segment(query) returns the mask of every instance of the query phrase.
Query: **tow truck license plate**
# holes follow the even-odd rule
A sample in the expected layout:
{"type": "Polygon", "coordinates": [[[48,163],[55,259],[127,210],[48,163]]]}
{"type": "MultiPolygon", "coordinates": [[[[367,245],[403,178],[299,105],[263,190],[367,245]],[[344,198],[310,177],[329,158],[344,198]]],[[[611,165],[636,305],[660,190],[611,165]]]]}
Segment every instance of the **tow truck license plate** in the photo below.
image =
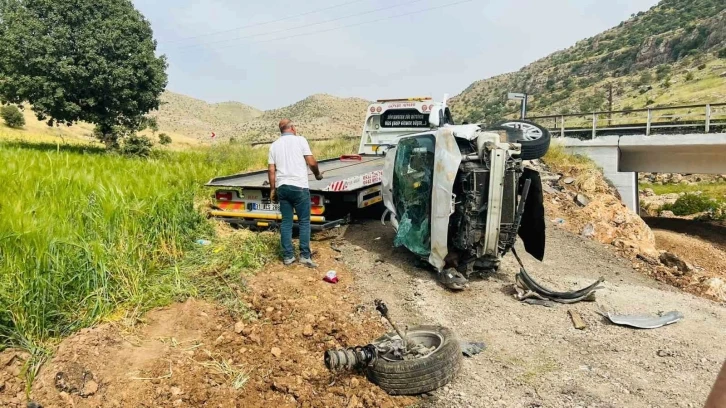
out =
{"type": "Polygon", "coordinates": [[[279,212],[280,210],[280,205],[278,204],[272,203],[274,204],[258,204],[257,206],[257,210],[264,211],[272,211],[279,212]]]}

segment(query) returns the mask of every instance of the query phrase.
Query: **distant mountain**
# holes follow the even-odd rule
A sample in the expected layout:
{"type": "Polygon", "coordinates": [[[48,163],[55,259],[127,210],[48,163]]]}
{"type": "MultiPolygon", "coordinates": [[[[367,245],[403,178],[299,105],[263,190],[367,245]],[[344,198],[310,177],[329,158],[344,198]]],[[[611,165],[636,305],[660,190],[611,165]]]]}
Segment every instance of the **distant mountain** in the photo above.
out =
{"type": "Polygon", "coordinates": [[[297,124],[300,133],[311,139],[319,139],[353,135],[360,133],[368,102],[362,99],[352,98],[340,98],[324,94],[314,95],[292,105],[274,110],[264,111],[236,102],[228,102],[212,104],[183,95],[166,91],[162,97],[163,103],[159,111],[151,114],[157,118],[161,132],[170,132],[207,141],[213,131],[219,139],[235,138],[239,140],[256,141],[272,140],[279,134],[278,127],[279,119],[290,118],[297,124]]]}
{"type": "Polygon", "coordinates": [[[505,101],[507,92],[526,92],[531,95],[530,115],[575,112],[588,112],[608,109],[609,86],[613,89],[613,109],[635,109],[649,106],[701,102],[726,101],[726,0],[664,0],[648,11],[639,13],[616,27],[535,62],[519,71],[475,82],[450,102],[457,120],[492,121],[517,114],[517,104],[505,101]]]}

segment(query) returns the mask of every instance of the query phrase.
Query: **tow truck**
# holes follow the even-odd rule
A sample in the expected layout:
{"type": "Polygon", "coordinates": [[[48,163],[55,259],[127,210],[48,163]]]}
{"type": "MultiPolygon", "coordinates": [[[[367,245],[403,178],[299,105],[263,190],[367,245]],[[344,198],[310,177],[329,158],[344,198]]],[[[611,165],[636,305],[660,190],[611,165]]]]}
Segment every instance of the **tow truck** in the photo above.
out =
{"type": "MultiPolygon", "coordinates": [[[[382,207],[382,181],[386,150],[395,146],[401,137],[455,124],[445,96],[443,102],[435,102],[431,97],[422,97],[378,100],[368,106],[360,140],[358,153],[318,162],[325,179],[317,181],[310,172],[311,215],[311,228],[316,231],[332,229],[349,221],[356,212],[376,206],[382,207]]],[[[214,178],[205,185],[215,190],[209,215],[235,226],[255,228],[276,228],[282,219],[279,204],[271,202],[267,170],[262,170],[214,178]]]]}

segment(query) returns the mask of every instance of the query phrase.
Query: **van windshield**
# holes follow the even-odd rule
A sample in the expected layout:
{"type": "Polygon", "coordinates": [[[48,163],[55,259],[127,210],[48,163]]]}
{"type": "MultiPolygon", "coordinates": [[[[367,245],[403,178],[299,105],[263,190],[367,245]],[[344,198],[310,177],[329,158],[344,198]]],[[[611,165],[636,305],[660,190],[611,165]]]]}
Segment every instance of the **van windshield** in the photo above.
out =
{"type": "Polygon", "coordinates": [[[415,109],[392,109],[384,112],[381,116],[381,128],[429,128],[429,114],[422,113],[415,109]]]}

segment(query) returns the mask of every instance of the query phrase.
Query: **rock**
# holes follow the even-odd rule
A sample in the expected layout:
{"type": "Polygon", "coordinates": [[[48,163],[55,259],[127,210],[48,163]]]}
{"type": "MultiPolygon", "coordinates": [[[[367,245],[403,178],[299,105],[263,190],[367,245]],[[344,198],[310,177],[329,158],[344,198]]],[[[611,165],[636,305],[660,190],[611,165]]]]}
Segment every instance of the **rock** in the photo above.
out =
{"type": "Polygon", "coordinates": [[[98,390],[99,386],[97,382],[93,380],[88,380],[84,385],[83,389],[80,394],[83,397],[91,396],[95,394],[98,390]]]}
{"type": "Polygon", "coordinates": [[[681,180],[679,183],[679,184],[684,185],[689,185],[690,183],[686,180],[681,180]]]}
{"type": "Polygon", "coordinates": [[[587,197],[582,194],[577,194],[577,196],[575,198],[575,202],[579,205],[583,207],[587,206],[590,202],[590,201],[587,197]]]}
{"type": "Polygon", "coordinates": [[[669,267],[675,267],[679,271],[685,273],[692,271],[693,267],[689,264],[676,255],[670,252],[663,252],[660,256],[660,262],[669,267]]]}
{"type": "Polygon", "coordinates": [[[273,347],[271,350],[271,354],[277,358],[279,358],[281,355],[282,351],[281,349],[277,347],[273,347]]]}
{"type": "Polygon", "coordinates": [[[172,387],[171,386],[170,391],[173,396],[177,396],[182,394],[183,393],[182,390],[178,387],[172,387]]]}
{"type": "Polygon", "coordinates": [[[303,330],[303,335],[307,337],[311,337],[314,333],[314,331],[312,325],[309,324],[305,326],[303,330]]]}
{"type": "Polygon", "coordinates": [[[726,301],[726,281],[720,278],[710,278],[704,283],[705,289],[705,294],[713,297],[722,301],[726,301]]]}
{"type": "Polygon", "coordinates": [[[659,213],[659,216],[663,218],[674,218],[675,216],[674,212],[669,210],[664,210],[659,213]]]}
{"type": "Polygon", "coordinates": [[[359,386],[360,382],[357,378],[352,378],[350,384],[351,388],[357,388],[359,386]]]}
{"type": "Polygon", "coordinates": [[[234,332],[237,334],[241,334],[243,331],[245,327],[245,325],[243,321],[239,321],[235,324],[234,328],[234,332]]]}
{"type": "Polygon", "coordinates": [[[552,195],[557,194],[557,190],[556,190],[547,183],[543,183],[542,186],[543,192],[547,194],[551,194],[552,195]]]}
{"type": "Polygon", "coordinates": [[[656,195],[653,189],[649,188],[646,188],[644,191],[644,195],[647,197],[652,197],[656,195]]]}
{"type": "Polygon", "coordinates": [[[594,236],[595,234],[595,228],[593,224],[589,223],[583,229],[581,235],[582,233],[582,236],[590,238],[594,236]]]}
{"type": "Polygon", "coordinates": [[[619,226],[625,223],[626,221],[626,219],[625,215],[621,214],[616,214],[614,218],[613,219],[613,223],[617,226],[619,226]]]}
{"type": "Polygon", "coordinates": [[[347,403],[347,408],[356,408],[358,405],[358,398],[356,395],[352,395],[350,399],[348,405],[347,403]]]}
{"type": "Polygon", "coordinates": [[[253,333],[248,336],[248,339],[254,343],[261,344],[261,339],[259,335],[255,333],[253,333]]]}
{"type": "Polygon", "coordinates": [[[675,183],[679,183],[683,181],[683,176],[680,174],[676,174],[678,173],[671,175],[671,182],[675,183]]]}
{"type": "Polygon", "coordinates": [[[563,180],[564,183],[569,185],[574,183],[575,181],[575,179],[571,177],[568,177],[563,180]]]}

